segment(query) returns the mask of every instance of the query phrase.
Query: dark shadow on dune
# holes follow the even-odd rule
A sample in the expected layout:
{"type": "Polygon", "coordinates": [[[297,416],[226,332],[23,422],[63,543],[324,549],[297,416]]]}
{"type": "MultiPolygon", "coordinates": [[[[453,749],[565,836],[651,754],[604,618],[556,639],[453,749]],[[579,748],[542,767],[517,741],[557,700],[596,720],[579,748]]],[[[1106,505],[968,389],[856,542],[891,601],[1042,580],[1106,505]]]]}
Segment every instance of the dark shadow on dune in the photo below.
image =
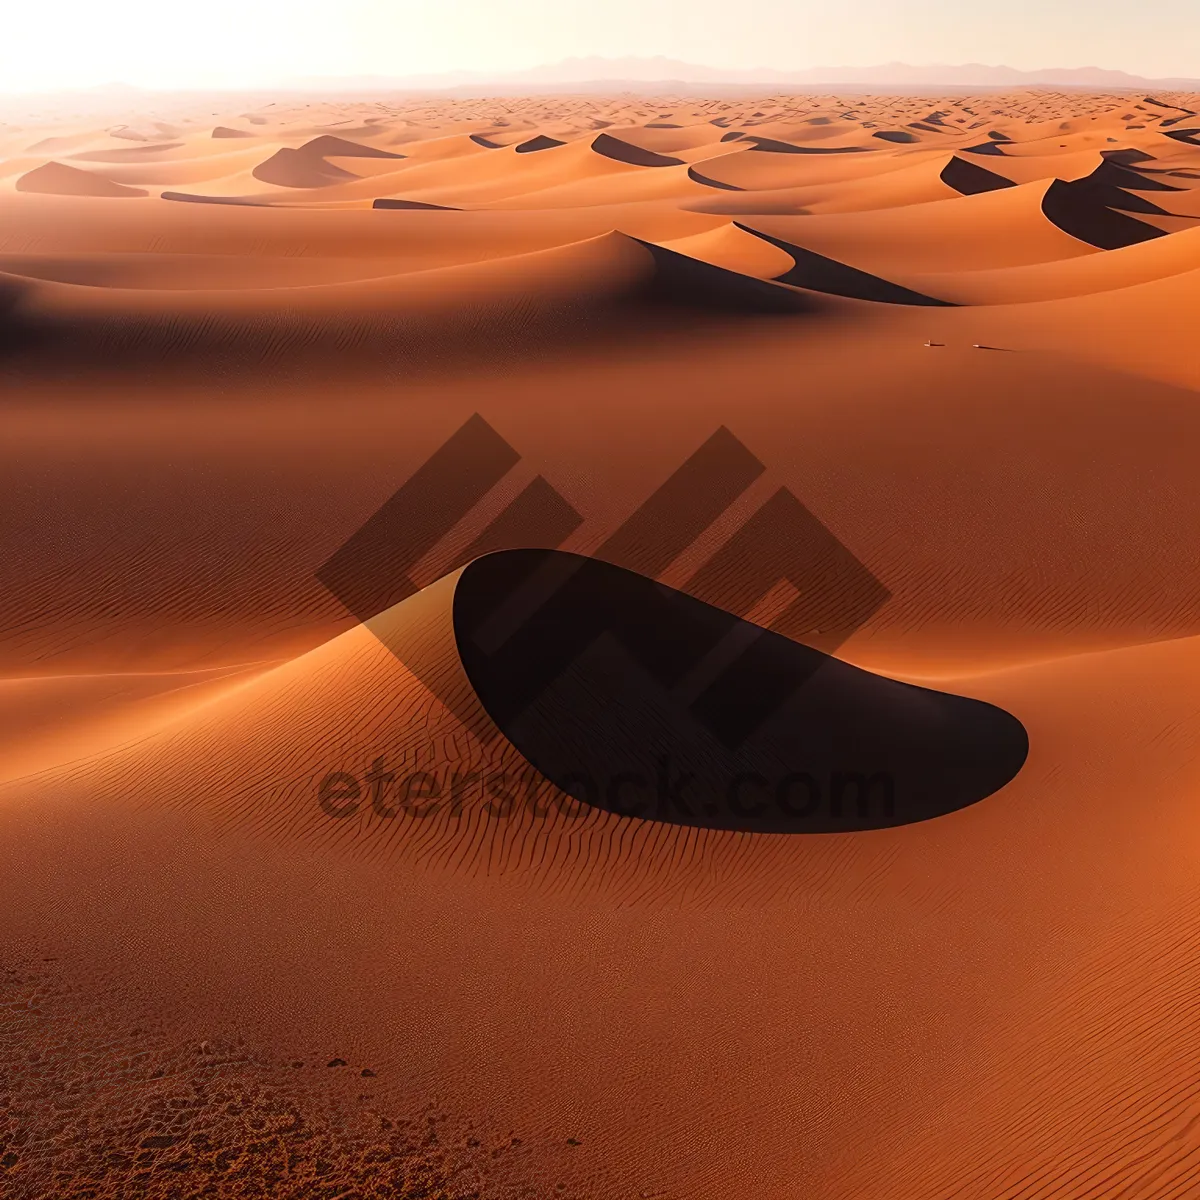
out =
{"type": "Polygon", "coordinates": [[[681,165],[685,160],[652,152],[604,133],[600,133],[591,143],[592,149],[603,156],[631,165],[646,167],[661,167],[681,165]]]}
{"type": "Polygon", "coordinates": [[[1169,109],[1176,111],[1185,112],[1191,115],[1190,110],[1185,110],[1166,102],[1161,101],[1154,97],[1150,96],[1143,96],[1143,102],[1155,105],[1157,107],[1169,109]]]}
{"type": "MultiPolygon", "coordinates": [[[[269,295],[263,305],[246,312],[199,304],[179,308],[135,301],[130,308],[102,306],[75,311],[40,306],[38,288],[29,290],[30,303],[13,307],[7,316],[0,395],[11,378],[75,378],[82,370],[102,375],[149,371],[192,380],[235,370],[279,379],[310,380],[314,372],[380,371],[398,379],[459,369],[493,370],[504,364],[575,355],[581,339],[601,353],[607,345],[650,344],[730,333],[730,322],[822,313],[819,297],[712,265],[656,245],[632,239],[647,255],[612,285],[591,286],[586,279],[567,292],[547,292],[515,275],[502,293],[460,297],[456,304],[428,303],[420,290],[345,309],[292,307],[286,288],[269,295]]],[[[245,203],[232,198],[204,198],[175,194],[175,198],[204,203],[245,203]]]]}
{"type": "Polygon", "coordinates": [[[251,175],[262,182],[278,186],[301,189],[316,188],[354,180],[359,176],[329,163],[319,156],[310,154],[304,149],[281,148],[269,158],[252,169],[251,175]]]}
{"type": "Polygon", "coordinates": [[[788,272],[776,278],[778,282],[829,294],[876,302],[914,306],[953,307],[954,303],[922,294],[770,235],[735,221],[736,227],[774,245],[791,256],[796,264],[788,272]]]}
{"type": "Polygon", "coordinates": [[[706,186],[723,190],[738,191],[743,191],[744,189],[736,185],[724,182],[710,178],[701,174],[693,165],[688,168],[688,177],[693,181],[706,186]]]}
{"type": "MultiPolygon", "coordinates": [[[[1126,192],[1137,191],[1177,192],[1185,189],[1172,185],[1136,169],[1132,169],[1122,161],[1109,157],[1087,177],[1092,183],[1106,187],[1122,189],[1126,192]]],[[[1130,211],[1155,211],[1152,205],[1149,209],[1134,208],[1130,211]]],[[[1113,207],[1124,207],[1119,196],[1113,207]]],[[[1122,198],[1126,201],[1131,197],[1126,196],[1122,198]]]]}
{"type": "Polygon", "coordinates": [[[503,148],[502,144],[494,142],[482,135],[476,134],[469,135],[470,140],[485,148],[492,149],[498,149],[503,148]]]}
{"type": "Polygon", "coordinates": [[[745,136],[742,131],[734,130],[723,135],[720,140],[723,143],[725,143],[741,139],[745,136]]]}
{"type": "Polygon", "coordinates": [[[878,130],[871,135],[878,139],[897,144],[914,144],[920,140],[915,134],[902,130],[878,130]]]}
{"type": "Polygon", "coordinates": [[[332,135],[320,135],[296,149],[282,148],[269,158],[253,168],[252,175],[261,181],[278,186],[297,188],[317,188],[356,179],[360,177],[325,160],[330,157],[403,160],[406,156],[363,145],[332,135]]]}
{"type": "Polygon", "coordinates": [[[465,672],[492,721],[528,761],[563,792],[604,811],[692,827],[771,833],[849,832],[902,825],[955,812],[994,793],[1014,778],[1028,755],[1028,738],[1020,722],[995,706],[898,682],[864,671],[631,571],[601,561],[550,550],[510,550],[477,559],[463,571],[453,598],[454,633],[465,672]],[[738,718],[748,708],[761,718],[748,729],[738,718]]]}
{"type": "Polygon", "coordinates": [[[744,139],[754,143],[753,150],[762,152],[790,154],[832,154],[869,152],[872,148],[863,146],[835,147],[798,145],[774,139],[744,134],[744,139]]]}
{"type": "Polygon", "coordinates": [[[321,135],[304,144],[298,151],[316,158],[339,157],[350,157],[400,160],[408,156],[365,145],[333,135],[321,135]]]}
{"type": "Polygon", "coordinates": [[[1004,153],[1002,147],[1004,143],[993,141],[990,141],[965,148],[963,152],[979,155],[997,156],[1004,157],[1004,153]]]}
{"type": "Polygon", "coordinates": [[[543,135],[538,135],[515,146],[515,152],[521,154],[532,153],[564,145],[563,141],[543,135]]]}
{"type": "Polygon", "coordinates": [[[1200,138],[1196,137],[1200,134],[1200,128],[1190,128],[1178,130],[1173,129],[1164,131],[1164,136],[1189,145],[1200,146],[1200,138]]]}
{"type": "Polygon", "coordinates": [[[1112,161],[1122,165],[1129,166],[1140,163],[1155,161],[1154,156],[1148,153],[1135,148],[1120,148],[1122,149],[1100,151],[1101,157],[1106,161],[1112,161]]]}
{"type": "Polygon", "coordinates": [[[269,207],[270,205],[262,201],[247,197],[217,196],[209,196],[171,191],[163,191],[160,196],[163,200],[197,203],[240,206],[247,207],[269,207]]]}
{"type": "Polygon", "coordinates": [[[19,192],[50,195],[85,196],[108,198],[141,198],[150,195],[145,189],[126,186],[89,171],[56,162],[48,162],[20,176],[15,183],[15,190],[19,192]]]}
{"type": "Polygon", "coordinates": [[[397,198],[382,197],[374,199],[372,207],[376,209],[411,210],[456,211],[462,211],[452,206],[447,206],[413,200],[409,200],[397,198]]]}
{"type": "Polygon", "coordinates": [[[1044,215],[1061,230],[1083,242],[1101,249],[1117,249],[1163,236],[1163,231],[1114,209],[1118,206],[1136,211],[1163,212],[1148,201],[1087,177],[1073,182],[1055,180],[1044,194],[1041,207],[1044,215]]]}
{"type": "Polygon", "coordinates": [[[949,161],[940,174],[940,180],[963,195],[975,195],[1017,186],[1013,181],[955,155],[949,161]]]}
{"type": "Polygon", "coordinates": [[[39,329],[23,318],[20,311],[23,300],[31,288],[31,284],[19,279],[0,277],[0,360],[16,354],[36,349],[42,340],[39,329]]]}
{"type": "Polygon", "coordinates": [[[253,133],[222,126],[218,126],[213,129],[211,136],[214,138],[252,138],[258,136],[253,133]]]}
{"type": "Polygon", "coordinates": [[[814,312],[816,307],[809,298],[771,282],[761,280],[703,262],[651,242],[634,239],[646,248],[654,258],[654,272],[639,292],[642,300],[676,309],[696,309],[733,314],[781,314],[814,312]]]}

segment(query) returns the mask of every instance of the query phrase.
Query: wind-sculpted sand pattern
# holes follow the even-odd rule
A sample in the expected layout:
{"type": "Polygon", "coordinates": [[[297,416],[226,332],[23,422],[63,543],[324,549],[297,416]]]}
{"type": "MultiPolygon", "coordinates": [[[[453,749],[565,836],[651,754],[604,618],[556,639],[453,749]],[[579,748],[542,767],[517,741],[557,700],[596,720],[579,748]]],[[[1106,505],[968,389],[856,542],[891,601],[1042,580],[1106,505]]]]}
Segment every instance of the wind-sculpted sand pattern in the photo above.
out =
{"type": "Polygon", "coordinates": [[[1200,268],[1200,97],[1031,93],[965,96],[566,97],[486,100],[142,97],[129,112],[0,111],[0,631],[0,1171],[5,1196],[326,1196],[1026,1200],[1190,1196],[1200,1188],[1195,876],[1200,755],[1199,360],[1193,350],[1200,268]]]}

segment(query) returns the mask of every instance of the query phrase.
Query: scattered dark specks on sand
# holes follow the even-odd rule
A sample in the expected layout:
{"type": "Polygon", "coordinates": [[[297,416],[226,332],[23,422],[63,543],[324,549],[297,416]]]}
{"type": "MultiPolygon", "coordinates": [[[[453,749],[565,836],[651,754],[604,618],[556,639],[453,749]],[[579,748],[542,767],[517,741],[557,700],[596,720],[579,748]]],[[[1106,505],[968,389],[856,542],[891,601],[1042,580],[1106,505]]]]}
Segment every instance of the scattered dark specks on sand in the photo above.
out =
{"type": "Polygon", "coordinates": [[[327,1067],[331,1068],[340,1067],[344,1067],[348,1065],[346,1061],[340,1058],[334,1058],[327,1063],[327,1067]]]}
{"type": "Polygon", "coordinates": [[[376,1077],[376,1073],[372,1070],[368,1068],[364,1068],[361,1072],[361,1076],[367,1078],[372,1078],[376,1077]]]}
{"type": "Polygon", "coordinates": [[[570,1146],[578,1146],[582,1144],[582,1142],[572,1137],[571,1137],[566,1140],[566,1144],[570,1146]]]}

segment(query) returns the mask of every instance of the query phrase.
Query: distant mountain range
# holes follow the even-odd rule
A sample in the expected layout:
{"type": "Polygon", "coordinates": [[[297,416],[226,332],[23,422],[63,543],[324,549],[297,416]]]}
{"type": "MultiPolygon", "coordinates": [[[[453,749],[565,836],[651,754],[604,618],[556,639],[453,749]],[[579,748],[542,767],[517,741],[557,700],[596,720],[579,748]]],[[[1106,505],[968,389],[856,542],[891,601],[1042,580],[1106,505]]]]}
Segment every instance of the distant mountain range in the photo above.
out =
{"type": "Polygon", "coordinates": [[[736,89],[778,88],[827,89],[850,87],[872,90],[908,90],[923,88],[984,89],[1034,87],[1064,87],[1097,90],[1200,90],[1199,79],[1150,79],[1121,71],[1089,67],[1024,71],[1009,67],[978,64],[915,66],[896,62],[870,67],[824,67],[799,70],[713,68],[658,56],[613,58],[585,57],[512,72],[453,72],[402,77],[311,78],[289,81],[290,86],[328,90],[442,91],[461,94],[532,91],[597,90],[619,88],[649,92],[651,86],[687,84],[736,89]]]}

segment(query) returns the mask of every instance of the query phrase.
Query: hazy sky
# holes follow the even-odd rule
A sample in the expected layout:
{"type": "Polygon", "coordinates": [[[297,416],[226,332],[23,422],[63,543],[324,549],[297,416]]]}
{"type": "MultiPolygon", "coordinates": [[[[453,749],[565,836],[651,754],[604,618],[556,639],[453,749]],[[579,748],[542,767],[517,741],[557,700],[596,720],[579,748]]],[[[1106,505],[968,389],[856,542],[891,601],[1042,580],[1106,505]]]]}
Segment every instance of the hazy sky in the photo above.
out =
{"type": "Polygon", "coordinates": [[[1200,77],[1200,0],[1159,0],[1153,5],[1132,6],[1128,0],[1005,0],[1004,4],[980,5],[961,0],[630,0],[302,0],[26,0],[6,10],[0,40],[0,90],[39,90],[120,81],[151,87],[242,86],[312,75],[407,74],[453,70],[509,70],[580,56],[662,55],[718,67],[862,66],[897,60],[917,64],[979,62],[1024,68],[1093,65],[1147,75],[1200,77]]]}

